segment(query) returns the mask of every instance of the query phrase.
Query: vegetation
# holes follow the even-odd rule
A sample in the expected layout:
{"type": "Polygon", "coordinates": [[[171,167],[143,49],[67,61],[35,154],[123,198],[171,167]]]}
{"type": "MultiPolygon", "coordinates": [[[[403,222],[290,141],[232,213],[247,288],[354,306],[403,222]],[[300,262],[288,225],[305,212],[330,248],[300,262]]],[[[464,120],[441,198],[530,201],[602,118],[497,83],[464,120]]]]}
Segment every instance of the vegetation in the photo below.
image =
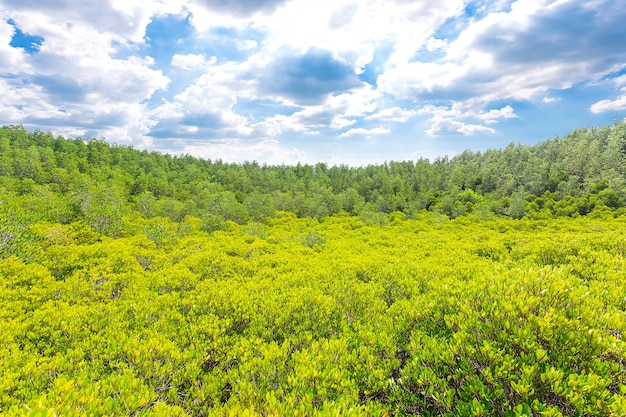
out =
{"type": "Polygon", "coordinates": [[[463,154],[449,160],[398,162],[358,168],[298,165],[273,167],[249,163],[239,165],[144,152],[95,140],[70,140],[11,126],[0,129],[0,374],[0,414],[8,416],[99,415],[207,416],[328,415],[523,416],[626,415],[626,223],[623,216],[626,197],[626,126],[621,122],[603,129],[585,129],[533,146],[511,145],[502,150],[463,154]]]}
{"type": "Polygon", "coordinates": [[[179,221],[189,214],[203,219],[209,228],[220,227],[220,218],[244,224],[251,220],[260,222],[273,215],[275,210],[293,212],[299,217],[314,217],[318,219],[345,211],[352,214],[402,212],[411,217],[425,210],[444,214],[451,218],[473,213],[483,218],[495,216],[544,218],[585,215],[597,209],[621,209],[626,201],[626,121],[602,128],[579,129],[561,138],[546,141],[534,146],[512,144],[504,149],[475,153],[467,151],[452,159],[440,158],[432,162],[424,159],[358,167],[317,165],[269,166],[254,163],[234,164],[199,159],[188,156],[177,157],[106,144],[103,140],[66,139],[37,131],[31,134],[18,126],[0,128],[0,186],[5,192],[27,195],[49,194],[59,200],[52,205],[58,220],[65,223],[81,218],[113,235],[120,234],[119,224],[95,223],[116,218],[134,209],[149,218],[159,216],[179,221]]]}

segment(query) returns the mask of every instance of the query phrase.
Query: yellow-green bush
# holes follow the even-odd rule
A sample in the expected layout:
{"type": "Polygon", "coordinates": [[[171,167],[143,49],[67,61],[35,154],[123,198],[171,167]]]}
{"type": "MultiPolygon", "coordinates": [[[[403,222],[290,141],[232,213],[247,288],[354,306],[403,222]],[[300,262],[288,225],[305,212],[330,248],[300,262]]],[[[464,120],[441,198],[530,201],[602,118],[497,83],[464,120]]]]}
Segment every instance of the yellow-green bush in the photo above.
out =
{"type": "Polygon", "coordinates": [[[388,223],[341,215],[318,221],[281,213],[264,224],[236,225],[207,232],[203,222],[193,217],[178,223],[166,218],[144,219],[136,214],[127,234],[115,238],[84,229],[83,223],[25,225],[36,238],[25,259],[13,255],[0,258],[0,414],[5,415],[220,415],[400,415],[600,415],[626,415],[626,352],[623,336],[626,331],[626,225],[621,218],[538,220],[460,218],[450,221],[436,214],[422,214],[411,220],[394,213],[388,223]]]}

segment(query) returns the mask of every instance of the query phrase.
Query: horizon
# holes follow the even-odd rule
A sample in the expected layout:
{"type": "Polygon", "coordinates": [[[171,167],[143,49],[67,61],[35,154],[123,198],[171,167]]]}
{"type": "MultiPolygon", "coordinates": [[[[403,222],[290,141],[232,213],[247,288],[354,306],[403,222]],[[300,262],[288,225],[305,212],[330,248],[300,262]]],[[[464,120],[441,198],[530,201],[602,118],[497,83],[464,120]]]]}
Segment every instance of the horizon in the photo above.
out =
{"type": "Polygon", "coordinates": [[[178,156],[186,154],[207,160],[234,163],[253,162],[270,165],[324,164],[355,167],[421,159],[451,158],[467,150],[482,152],[514,144],[533,145],[577,129],[611,125],[626,114],[626,8],[613,1],[603,0],[589,4],[577,1],[444,1],[435,3],[398,0],[382,2],[279,0],[227,2],[190,0],[163,2],[130,1],[105,5],[7,0],[0,7],[0,84],[6,93],[0,109],[0,125],[21,125],[29,131],[39,130],[68,138],[103,138],[109,143],[178,156]]]}

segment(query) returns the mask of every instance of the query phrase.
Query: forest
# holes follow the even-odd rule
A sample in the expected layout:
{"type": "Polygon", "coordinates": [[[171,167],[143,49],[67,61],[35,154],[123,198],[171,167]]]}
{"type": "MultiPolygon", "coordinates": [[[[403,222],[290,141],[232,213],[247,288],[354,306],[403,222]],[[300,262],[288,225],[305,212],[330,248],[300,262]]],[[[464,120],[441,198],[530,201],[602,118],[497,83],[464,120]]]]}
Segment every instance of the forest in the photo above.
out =
{"type": "Polygon", "coordinates": [[[69,139],[12,125],[0,129],[0,416],[128,415],[146,416],[626,416],[626,122],[619,121],[609,127],[582,128],[532,146],[512,143],[504,149],[462,153],[456,156],[355,167],[325,165],[266,166],[253,162],[238,164],[157,153],[108,143],[103,139],[69,139]]]}

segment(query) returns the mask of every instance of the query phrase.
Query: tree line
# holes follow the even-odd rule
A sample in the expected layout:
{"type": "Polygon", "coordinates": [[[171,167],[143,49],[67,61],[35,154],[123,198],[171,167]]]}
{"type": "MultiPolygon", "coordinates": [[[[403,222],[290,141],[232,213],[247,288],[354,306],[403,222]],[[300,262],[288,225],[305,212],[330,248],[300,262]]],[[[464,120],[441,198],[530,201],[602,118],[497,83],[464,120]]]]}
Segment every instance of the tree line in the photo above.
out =
{"type": "MultiPolygon", "coordinates": [[[[108,143],[103,139],[70,139],[37,130],[30,132],[20,126],[0,127],[0,189],[4,194],[32,200],[45,196],[49,220],[67,223],[79,218],[87,218],[92,224],[116,232],[115,219],[135,209],[147,217],[162,216],[180,222],[187,214],[202,218],[208,229],[217,228],[227,219],[242,224],[252,221],[262,221],[278,211],[292,212],[298,216],[322,218],[342,212],[384,220],[388,214],[398,211],[412,217],[425,210],[440,213],[452,218],[473,214],[484,219],[496,216],[540,218],[584,215],[606,211],[622,212],[626,198],[626,122],[620,121],[610,126],[577,129],[562,137],[553,138],[532,146],[512,143],[505,148],[476,152],[468,150],[452,158],[440,157],[434,160],[396,161],[357,167],[324,164],[266,165],[255,162],[227,163],[220,160],[201,159],[189,155],[175,156],[108,143]]],[[[35,210],[43,204],[30,201],[35,210]]]]}

